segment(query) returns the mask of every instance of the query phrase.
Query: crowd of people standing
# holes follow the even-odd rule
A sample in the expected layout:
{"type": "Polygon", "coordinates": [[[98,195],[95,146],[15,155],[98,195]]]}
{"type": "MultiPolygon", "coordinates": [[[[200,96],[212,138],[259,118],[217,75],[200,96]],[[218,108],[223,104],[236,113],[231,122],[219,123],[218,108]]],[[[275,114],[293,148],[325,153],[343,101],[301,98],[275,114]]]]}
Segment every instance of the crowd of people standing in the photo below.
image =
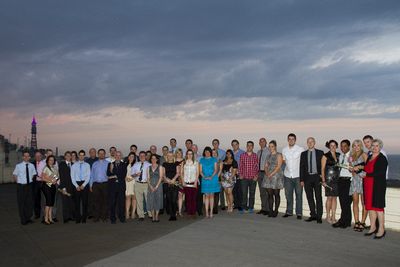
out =
{"type": "Polygon", "coordinates": [[[366,236],[375,234],[374,238],[379,239],[385,236],[384,219],[385,198],[388,163],[382,141],[367,134],[362,140],[350,141],[346,139],[339,142],[332,140],[326,142],[327,153],[315,148],[316,140],[311,136],[306,141],[307,149],[297,145],[297,136],[291,132],[287,137],[287,145],[278,153],[276,141],[272,140],[268,143],[265,138],[260,138],[259,143],[260,149],[255,153],[254,141],[247,141],[245,150],[240,149],[239,140],[231,140],[231,149],[222,150],[218,139],[212,140],[212,146],[206,146],[201,154],[191,139],[186,140],[184,149],[178,148],[176,139],[171,137],[169,146],[162,147],[162,155],[157,154],[157,147],[153,145],[146,151],[137,152],[137,145],[131,145],[129,154],[124,158],[121,151],[114,147],[109,148],[109,157],[104,149],[90,149],[87,157],[84,150],[65,152],[63,160],[58,162],[50,149],[43,155],[37,150],[31,163],[29,152],[23,152],[23,161],[17,165],[13,174],[17,185],[17,195],[20,220],[23,225],[31,223],[33,214],[36,220],[42,218],[42,223],[48,225],[55,224],[57,215],[57,206],[61,206],[63,222],[86,223],[89,217],[95,222],[110,221],[113,225],[118,221],[122,223],[132,219],[144,220],[146,215],[155,223],[160,222],[159,214],[168,213],[170,222],[184,216],[194,218],[200,215],[210,219],[221,210],[232,213],[236,208],[240,214],[254,213],[255,193],[258,185],[261,201],[261,209],[256,213],[273,218],[278,216],[280,204],[280,190],[284,189],[287,203],[284,219],[295,215],[298,220],[303,219],[303,209],[302,196],[304,188],[311,214],[305,221],[322,223],[323,209],[322,187],[324,188],[326,199],[325,207],[326,221],[336,228],[352,227],[352,216],[354,219],[353,230],[361,232],[367,229],[366,236]],[[339,198],[341,210],[340,218],[336,220],[337,198],[339,198]],[[370,226],[365,225],[368,214],[370,218],[370,226]],[[61,205],[57,205],[57,201],[62,201],[61,205]],[[340,154],[337,150],[340,145],[340,154]]]}

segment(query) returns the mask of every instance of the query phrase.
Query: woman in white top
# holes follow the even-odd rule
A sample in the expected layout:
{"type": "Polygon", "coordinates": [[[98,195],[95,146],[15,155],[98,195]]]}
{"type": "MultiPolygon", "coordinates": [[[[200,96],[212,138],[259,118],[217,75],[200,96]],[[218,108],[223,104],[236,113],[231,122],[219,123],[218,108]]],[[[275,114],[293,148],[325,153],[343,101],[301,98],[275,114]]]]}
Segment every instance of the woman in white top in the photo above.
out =
{"type": "Polygon", "coordinates": [[[199,173],[199,165],[195,158],[193,151],[190,148],[186,153],[186,159],[183,164],[183,168],[181,168],[181,180],[185,196],[186,210],[187,214],[191,217],[195,217],[195,215],[197,208],[196,204],[197,202],[197,189],[199,173]]]}
{"type": "Polygon", "coordinates": [[[134,164],[135,164],[136,160],[136,156],[132,151],[128,156],[127,166],[126,185],[126,206],[125,204],[126,210],[126,219],[133,219],[135,218],[136,208],[136,199],[134,191],[135,184],[135,180],[132,176],[131,173],[131,169],[134,164]],[[130,210],[132,206],[132,211],[130,214],[130,210]]]}
{"type": "Polygon", "coordinates": [[[46,200],[44,216],[44,224],[49,225],[54,223],[52,219],[52,210],[55,203],[56,188],[56,184],[59,179],[59,175],[58,170],[55,164],[56,160],[54,156],[51,155],[46,158],[46,166],[42,173],[42,179],[43,181],[42,190],[46,200]]]}

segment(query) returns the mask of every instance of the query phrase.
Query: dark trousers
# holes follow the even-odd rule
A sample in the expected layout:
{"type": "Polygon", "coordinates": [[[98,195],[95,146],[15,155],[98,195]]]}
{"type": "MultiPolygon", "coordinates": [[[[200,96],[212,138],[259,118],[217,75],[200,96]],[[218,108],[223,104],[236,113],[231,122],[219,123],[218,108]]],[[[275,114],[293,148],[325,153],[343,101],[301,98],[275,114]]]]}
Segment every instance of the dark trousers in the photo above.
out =
{"type": "Polygon", "coordinates": [[[242,179],[241,181],[242,195],[242,204],[241,208],[246,210],[250,209],[254,209],[255,198],[255,194],[257,182],[252,179],[242,179]]]}
{"type": "MultiPolygon", "coordinates": [[[[80,223],[81,222],[86,222],[87,217],[88,205],[88,186],[85,186],[84,189],[79,191],[75,188],[74,192],[75,206],[75,218],[76,222],[80,223]],[[81,209],[81,205],[82,203],[82,207],[81,209]]],[[[77,185],[81,184],[83,183],[77,183],[79,184],[77,185]]]]}
{"type": "MultiPolygon", "coordinates": [[[[64,221],[68,220],[72,220],[75,219],[75,210],[74,197],[61,194],[62,196],[62,205],[63,219],[64,221]]],[[[69,191],[67,192],[71,193],[73,192],[69,191]]]]}
{"type": "Polygon", "coordinates": [[[42,192],[41,188],[42,186],[42,182],[40,181],[34,181],[32,184],[31,188],[32,190],[32,195],[33,209],[35,217],[39,218],[41,214],[41,196],[42,192]]]}
{"type": "Polygon", "coordinates": [[[105,220],[107,219],[108,209],[107,201],[108,195],[108,187],[107,182],[99,183],[94,182],[92,186],[92,190],[93,192],[91,193],[92,197],[93,205],[92,215],[93,215],[95,221],[99,220],[100,219],[105,220]]]}
{"type": "Polygon", "coordinates": [[[200,217],[203,213],[203,193],[201,191],[202,184],[200,182],[200,185],[198,185],[197,196],[197,212],[200,217]]]}
{"type": "Polygon", "coordinates": [[[179,187],[172,185],[168,185],[167,194],[167,202],[169,206],[170,216],[172,217],[176,217],[177,207],[177,201],[178,197],[179,187]]]}
{"type": "MultiPolygon", "coordinates": [[[[218,209],[220,197],[220,192],[216,192],[215,194],[214,192],[214,200],[213,213],[217,214],[218,213],[218,209]]],[[[223,192],[222,190],[221,196],[223,196],[223,192]]]]}
{"type": "Polygon", "coordinates": [[[233,189],[234,204],[234,208],[239,208],[237,209],[241,210],[242,204],[242,194],[241,179],[237,179],[233,189]]]}
{"type": "Polygon", "coordinates": [[[31,218],[33,214],[32,201],[32,190],[31,185],[29,185],[17,184],[17,196],[18,208],[20,219],[21,224],[26,224],[31,218]]]}
{"type": "Polygon", "coordinates": [[[165,209],[165,211],[168,215],[170,214],[168,202],[167,197],[168,185],[167,183],[163,183],[162,185],[163,187],[163,209],[165,209]]]}
{"type": "MultiPolygon", "coordinates": [[[[126,188],[118,182],[117,182],[113,179],[108,182],[108,202],[109,206],[110,218],[111,222],[115,222],[116,220],[116,212],[118,217],[121,222],[125,222],[126,218],[125,217],[125,190],[126,188]]],[[[125,181],[122,182],[125,183],[125,181]]]]}
{"type": "Polygon", "coordinates": [[[304,187],[309,207],[310,211],[310,217],[318,219],[322,219],[323,210],[322,193],[320,181],[320,176],[317,174],[313,174],[315,175],[310,175],[305,177],[304,182],[304,187]]]}
{"type": "Polygon", "coordinates": [[[186,211],[188,215],[195,215],[196,211],[197,193],[198,192],[197,188],[187,187],[184,188],[185,199],[186,211]]]}
{"type": "Polygon", "coordinates": [[[340,222],[346,226],[351,226],[352,217],[351,206],[352,200],[352,196],[349,196],[349,191],[351,182],[349,178],[345,177],[347,178],[340,177],[338,183],[338,188],[339,200],[341,208],[341,216],[339,220],[340,222]]]}

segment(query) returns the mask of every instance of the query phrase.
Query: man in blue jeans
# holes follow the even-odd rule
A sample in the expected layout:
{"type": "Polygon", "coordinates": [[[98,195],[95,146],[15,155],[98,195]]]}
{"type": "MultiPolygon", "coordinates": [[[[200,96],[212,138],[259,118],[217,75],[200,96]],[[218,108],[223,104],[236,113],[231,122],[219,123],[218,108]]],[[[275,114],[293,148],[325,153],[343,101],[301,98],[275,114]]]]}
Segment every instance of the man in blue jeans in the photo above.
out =
{"type": "Polygon", "coordinates": [[[296,196],[296,211],[297,219],[302,220],[302,189],[303,185],[300,181],[300,157],[304,149],[296,144],[296,136],[294,133],[290,133],[287,139],[289,144],[282,151],[283,159],[286,166],[284,172],[284,182],[285,192],[287,203],[287,207],[285,215],[282,217],[286,218],[293,215],[293,192],[296,196]]]}

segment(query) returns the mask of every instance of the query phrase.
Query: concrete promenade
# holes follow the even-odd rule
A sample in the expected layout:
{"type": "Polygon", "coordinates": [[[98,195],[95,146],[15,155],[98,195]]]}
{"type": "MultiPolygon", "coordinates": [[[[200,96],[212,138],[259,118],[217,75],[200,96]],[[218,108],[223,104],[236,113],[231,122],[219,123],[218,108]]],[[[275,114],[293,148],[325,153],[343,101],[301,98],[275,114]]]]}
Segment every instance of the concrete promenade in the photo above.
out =
{"type": "MultiPolygon", "coordinates": [[[[212,219],[180,219],[176,222],[168,222],[165,216],[161,217],[161,223],[155,224],[147,220],[142,223],[131,221],[125,224],[90,223],[83,225],[57,223],[56,225],[46,226],[37,221],[33,225],[21,226],[18,222],[16,203],[15,185],[0,185],[0,266],[174,266],[315,266],[319,265],[330,266],[397,266],[400,261],[400,232],[389,230],[383,240],[374,240],[350,229],[334,229],[325,222],[321,225],[297,220],[293,217],[287,218],[269,218],[265,216],[253,214],[229,214],[221,212],[212,219]]],[[[389,211],[392,200],[391,193],[395,197],[399,197],[398,190],[388,189],[388,217],[392,216],[389,211]]],[[[393,220],[399,220],[393,209],[393,220]]],[[[282,191],[282,207],[285,203],[282,191]]],[[[398,205],[398,200],[393,206],[398,205]]]]}

